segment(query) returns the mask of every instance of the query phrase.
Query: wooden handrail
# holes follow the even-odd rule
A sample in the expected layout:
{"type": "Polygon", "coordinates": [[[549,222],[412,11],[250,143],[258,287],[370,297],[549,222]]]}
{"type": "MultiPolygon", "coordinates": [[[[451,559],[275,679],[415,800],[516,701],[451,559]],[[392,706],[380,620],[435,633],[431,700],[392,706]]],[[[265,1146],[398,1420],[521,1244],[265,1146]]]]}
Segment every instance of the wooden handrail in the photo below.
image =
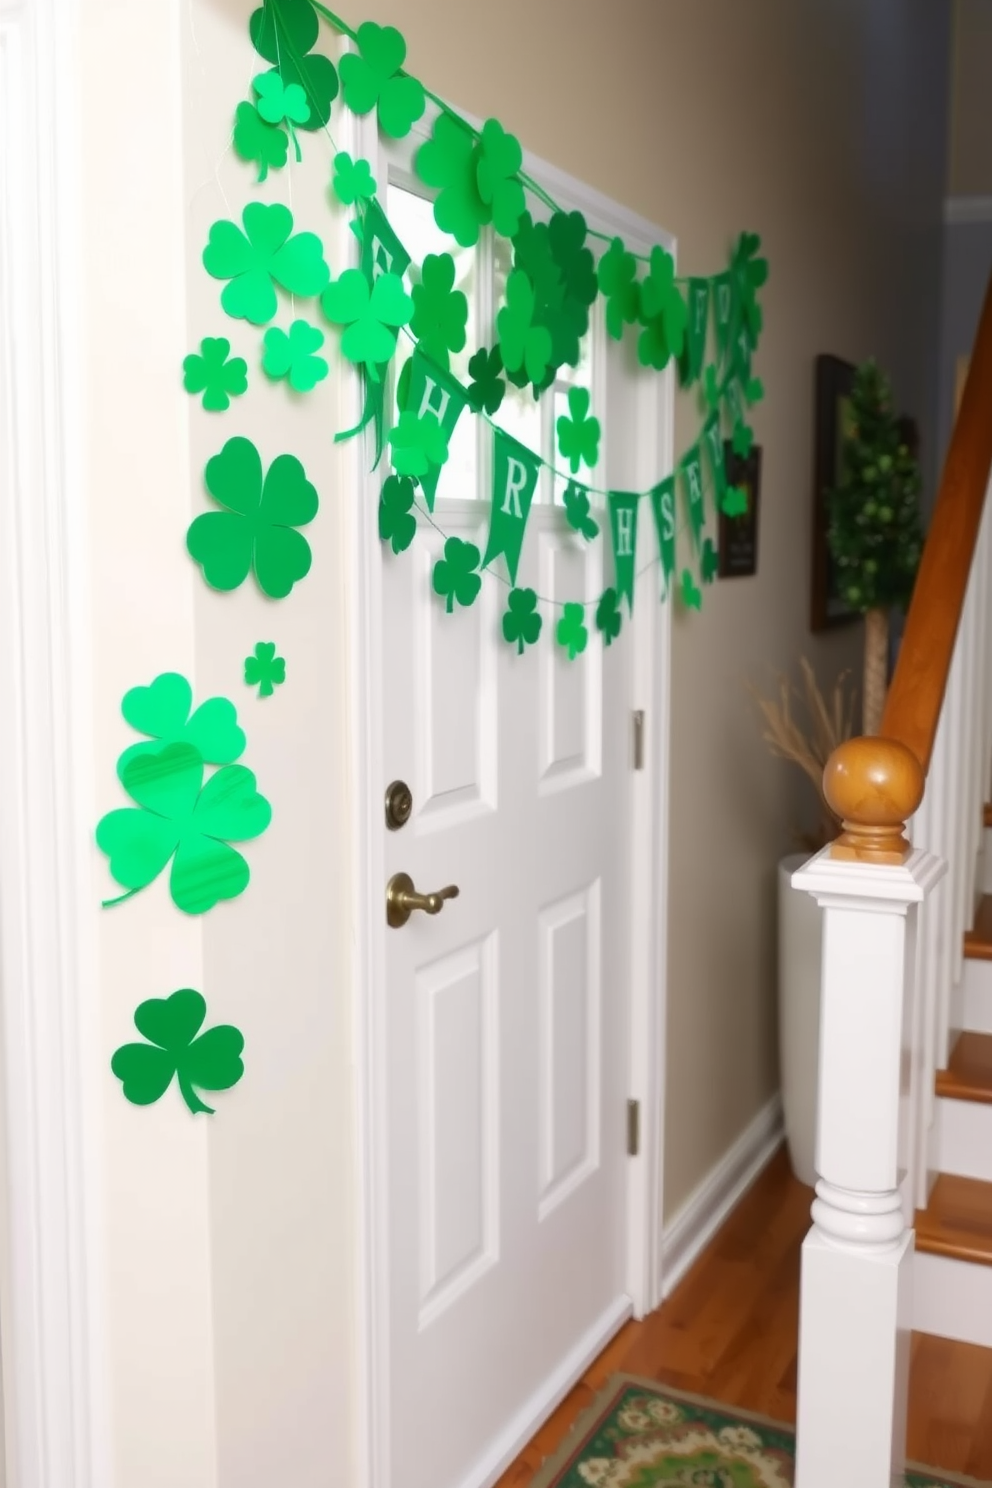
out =
{"type": "Polygon", "coordinates": [[[992,468],[992,281],[990,277],[958,415],[955,423],[911,601],[894,676],[884,708],[880,737],[849,740],[830,756],[824,775],[824,794],[842,821],[845,829],[832,848],[832,856],[872,862],[901,862],[908,848],[903,825],[919,806],[936,736],[992,468]]]}

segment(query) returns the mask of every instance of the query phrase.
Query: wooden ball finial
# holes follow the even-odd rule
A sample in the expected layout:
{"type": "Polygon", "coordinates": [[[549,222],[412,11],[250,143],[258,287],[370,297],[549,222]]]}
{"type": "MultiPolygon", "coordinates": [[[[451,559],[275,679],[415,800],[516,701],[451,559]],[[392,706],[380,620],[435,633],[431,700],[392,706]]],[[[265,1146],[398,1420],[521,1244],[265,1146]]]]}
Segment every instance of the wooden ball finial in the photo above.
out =
{"type": "Polygon", "coordinates": [[[831,847],[831,857],[877,863],[901,863],[911,849],[903,828],[918,807],[924,793],[925,777],[918,759],[908,747],[896,740],[874,736],[850,739],[838,747],[828,760],[823,777],[824,796],[831,808],[842,820],[844,831],[831,847]]]}

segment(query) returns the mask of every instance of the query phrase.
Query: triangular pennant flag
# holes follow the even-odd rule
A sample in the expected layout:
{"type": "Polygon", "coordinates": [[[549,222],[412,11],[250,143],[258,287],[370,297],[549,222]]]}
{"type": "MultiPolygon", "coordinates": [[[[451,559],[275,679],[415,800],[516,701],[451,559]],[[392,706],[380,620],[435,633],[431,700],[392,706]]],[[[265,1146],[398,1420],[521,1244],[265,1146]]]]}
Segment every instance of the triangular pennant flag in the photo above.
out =
{"type": "MultiPolygon", "coordinates": [[[[413,354],[404,407],[421,417],[428,413],[434,414],[450,441],[459,418],[468,401],[466,391],[456,378],[441,368],[417,346],[413,354]]],[[[442,466],[431,463],[426,474],[420,477],[420,485],[429,510],[433,512],[437,486],[442,466]]]]}
{"type": "Polygon", "coordinates": [[[676,532],[675,523],[675,476],[671,475],[652,489],[650,495],[657,533],[665,594],[670,591],[672,575],[675,567],[676,532]]]}
{"type": "Polygon", "coordinates": [[[703,431],[703,440],[706,446],[714,481],[714,498],[717,511],[719,511],[727,484],[724,445],[718,414],[714,414],[708,419],[703,431]]]}
{"type": "Polygon", "coordinates": [[[691,529],[695,546],[699,549],[705,518],[703,495],[702,464],[699,446],[695,445],[685,455],[681,463],[681,473],[691,529]]]}
{"type": "Polygon", "coordinates": [[[732,327],[734,298],[732,275],[728,272],[713,278],[714,316],[718,352],[722,361],[728,349],[732,327]]]}
{"type": "Polygon", "coordinates": [[[540,457],[495,427],[492,497],[489,536],[483,563],[484,568],[497,556],[504,555],[511,583],[515,585],[528,517],[541,469],[540,457]]]}
{"type": "Polygon", "coordinates": [[[684,345],[679,364],[681,385],[687,387],[697,380],[701,373],[705,357],[708,321],[709,297],[709,285],[706,279],[689,279],[687,288],[688,315],[684,345]]]}
{"type": "Polygon", "coordinates": [[[618,598],[626,597],[629,613],[633,614],[636,567],[638,493],[609,492],[608,500],[611,532],[615,565],[615,587],[618,598]]]}
{"type": "Polygon", "coordinates": [[[399,239],[378,202],[372,199],[366,206],[360,225],[352,224],[361,243],[360,267],[370,285],[379,273],[389,272],[402,278],[411,262],[411,257],[399,239]]]}

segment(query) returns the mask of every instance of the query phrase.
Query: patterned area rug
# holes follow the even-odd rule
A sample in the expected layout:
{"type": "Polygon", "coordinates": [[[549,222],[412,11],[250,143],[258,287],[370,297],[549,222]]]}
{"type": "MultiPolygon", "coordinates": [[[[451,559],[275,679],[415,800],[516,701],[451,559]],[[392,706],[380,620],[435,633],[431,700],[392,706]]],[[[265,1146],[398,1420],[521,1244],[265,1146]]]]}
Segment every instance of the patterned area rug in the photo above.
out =
{"type": "MultiPolygon", "coordinates": [[[[738,1410],[733,1410],[628,1375],[615,1376],[590,1409],[579,1419],[562,1448],[533,1479],[532,1488],[793,1488],[795,1439],[793,1429],[738,1410]]],[[[915,1468],[906,1474],[906,1488],[992,1488],[965,1478],[915,1468]]]]}

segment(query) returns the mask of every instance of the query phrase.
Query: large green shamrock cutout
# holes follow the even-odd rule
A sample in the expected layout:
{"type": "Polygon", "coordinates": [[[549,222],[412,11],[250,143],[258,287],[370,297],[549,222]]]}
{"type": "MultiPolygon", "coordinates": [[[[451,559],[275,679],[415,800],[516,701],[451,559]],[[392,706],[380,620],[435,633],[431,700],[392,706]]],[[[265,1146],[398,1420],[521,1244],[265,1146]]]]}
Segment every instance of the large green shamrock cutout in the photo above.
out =
{"type": "Polygon", "coordinates": [[[719,563],[719,554],[711,539],[707,538],[704,542],[701,557],[701,572],[704,583],[709,584],[717,574],[719,563]]]}
{"type": "Polygon", "coordinates": [[[485,122],[479,137],[476,175],[479,197],[489,210],[495,231],[509,238],[516,232],[526,204],[523,185],[517,176],[523,161],[522,149],[517,138],[506,132],[497,120],[490,119],[485,122]]]}
{"type": "Polygon", "coordinates": [[[353,160],[348,152],[342,151],[335,154],[332,187],[339,201],[345,205],[352,205],[358,201],[368,200],[375,196],[377,186],[368,161],[363,158],[353,160]]]}
{"type": "Polygon", "coordinates": [[[761,307],[757,299],[757,292],[768,279],[768,261],[759,255],[761,240],[757,234],[745,232],[740,236],[732,258],[732,266],[737,286],[741,315],[752,346],[756,345],[762,329],[763,317],[761,307]]]}
{"type": "Polygon", "coordinates": [[[597,628],[602,634],[606,646],[610,646],[620,633],[622,622],[622,613],[619,607],[617,593],[614,587],[610,587],[605,590],[598,603],[595,618],[597,628]]]}
{"type": "Polygon", "coordinates": [[[194,394],[203,393],[202,406],[208,411],[225,411],[230,405],[231,397],[243,394],[247,388],[247,364],[243,358],[229,358],[230,342],[224,338],[203,338],[200,344],[200,354],[188,354],[183,361],[185,390],[194,394]]]}
{"type": "Polygon", "coordinates": [[[569,602],[564,605],[563,614],[556,627],[556,638],[559,645],[568,652],[569,659],[573,660],[586,649],[588,638],[588,632],[584,623],[584,607],[581,603],[569,602]]]}
{"type": "Polygon", "coordinates": [[[477,547],[456,537],[449,537],[445,542],[444,557],[436,562],[433,571],[433,587],[436,593],[446,599],[446,610],[449,614],[453,612],[455,602],[466,607],[471,606],[481,590],[481,579],[477,571],[482,557],[477,547]]]}
{"type": "Polygon", "coordinates": [[[255,775],[243,765],[225,765],[203,783],[204,763],[197,749],[188,744],[170,744],[159,750],[132,758],[121,772],[121,784],[137,806],[111,811],[102,818],[96,829],[96,842],[108,858],[111,875],[130,895],[151,883],[171,861],[170,892],[176,907],[189,915],[204,913],[221,901],[242,894],[250,879],[249,863],[228,843],[256,838],[270,825],[271,805],[256,790],[255,775]]]}
{"type": "MultiPolygon", "coordinates": [[[[556,212],[549,223],[534,223],[525,211],[514,239],[514,267],[525,272],[533,288],[535,300],[534,323],[549,331],[552,343],[551,353],[543,379],[533,381],[535,398],[553,382],[558,369],[565,364],[576,366],[580,359],[582,338],[589,328],[589,307],[597,293],[594,261],[590,250],[584,246],[587,230],[582,214],[556,212]]],[[[522,387],[529,380],[525,369],[507,369],[511,381],[522,387]]]]}
{"type": "MultiPolygon", "coordinates": [[[[593,253],[586,245],[588,229],[585,219],[580,211],[565,212],[556,210],[549,221],[548,233],[552,254],[564,285],[566,299],[574,307],[582,306],[587,308],[594,303],[598,292],[598,283],[593,253]]],[[[581,335],[589,325],[587,315],[581,335]]]]}
{"type": "Polygon", "coordinates": [[[568,403],[570,416],[562,415],[557,419],[558,448],[563,459],[567,459],[573,474],[577,473],[582,462],[591,468],[595,466],[599,456],[600,421],[588,415],[592,396],[587,388],[573,387],[568,391],[568,403]]]}
{"type": "Polygon", "coordinates": [[[478,177],[479,154],[475,135],[467,125],[453,115],[441,112],[435,120],[431,139],[420,146],[415,157],[415,168],[422,181],[430,187],[439,189],[434,205],[434,217],[439,228],[450,234],[465,248],[477,244],[481,228],[492,220],[491,207],[484,202],[480,193],[478,177]]]}
{"type": "Polygon", "coordinates": [[[309,571],[313,557],[306,538],[295,529],[312,521],[318,511],[318,494],[306,477],[302,464],[288,453],[275,458],[264,478],[259,452],[249,439],[234,437],[207,463],[205,477],[208,490],[223,510],[196,517],[187,532],[187,548],[210,586],[221,591],[236,589],[253,570],[260,589],[271,598],[284,598],[309,571]]]}
{"type": "Polygon", "coordinates": [[[564,504],[566,517],[570,526],[588,541],[592,540],[598,535],[599,527],[595,520],[590,516],[590,503],[588,493],[585,488],[574,482],[569,482],[564,494],[564,504]]]}
{"type": "Polygon", "coordinates": [[[468,362],[468,371],[472,380],[466,390],[467,400],[473,411],[478,414],[484,411],[491,416],[499,410],[506,390],[506,383],[502,376],[503,364],[499,345],[490,350],[482,346],[468,362]]]}
{"type": "Polygon", "coordinates": [[[553,344],[551,334],[545,326],[535,324],[535,291],[525,272],[516,269],[509,275],[506,288],[506,303],[497,316],[497,330],[503,364],[509,373],[524,371],[528,380],[538,385],[544,378],[551,360],[553,344]]]}
{"type": "Polygon", "coordinates": [[[211,697],[192,711],[193,692],[189,682],[182,674],[164,673],[156,677],[150,685],[134,687],[125,694],[121,704],[121,713],[126,722],[139,733],[147,735],[149,741],[132,745],[121,754],[117,767],[118,777],[133,758],[157,752],[163,744],[185,744],[193,747],[206,763],[220,765],[232,763],[240,757],[246,746],[246,737],[237,722],[236,708],[227,698],[211,697]]]}
{"type": "Polygon", "coordinates": [[[247,102],[241,102],[236,109],[233,137],[234,148],[239,157],[245,161],[258,163],[258,182],[266,180],[270,166],[277,169],[285,166],[288,153],[288,137],[283,129],[266,123],[255,106],[247,102]]]}
{"type": "Polygon", "coordinates": [[[244,682],[250,686],[259,686],[258,698],[266,698],[273,695],[274,687],[285,683],[286,671],[285,659],[276,655],[275,642],[258,642],[255,646],[253,655],[244,659],[244,682]]]}
{"type": "Polygon", "coordinates": [[[670,253],[656,245],[651,252],[649,272],[640,287],[640,319],[643,327],[638,342],[638,356],[642,365],[662,371],[671,357],[677,357],[682,353],[688,316],[687,305],[674,280],[674,262],[670,253]]]}
{"type": "Polygon", "coordinates": [[[690,571],[687,567],[681,574],[681,594],[683,602],[686,607],[699,611],[701,609],[702,599],[701,591],[695,583],[690,571]]]}
{"type": "Polygon", "coordinates": [[[262,363],[264,372],[270,377],[276,379],[286,378],[293,389],[299,392],[308,392],[329,374],[327,360],[315,354],[323,346],[325,338],[321,331],[304,320],[294,320],[287,333],[276,327],[268,328],[263,339],[264,352],[262,363]]]}
{"type": "Polygon", "coordinates": [[[442,465],[447,461],[449,453],[448,434],[432,411],[419,415],[411,410],[403,410],[388,437],[392,452],[392,464],[400,475],[419,478],[426,475],[431,467],[442,465]]]}
{"type": "Polygon", "coordinates": [[[523,654],[526,646],[535,644],[539,638],[543,622],[537,607],[538,596],[534,590],[529,588],[512,588],[508,597],[508,607],[502,618],[502,629],[505,640],[509,643],[517,645],[518,654],[523,654]]]}
{"type": "Polygon", "coordinates": [[[268,4],[253,13],[248,24],[251,40],[259,54],[276,66],[276,71],[286,85],[296,84],[302,89],[310,108],[309,118],[300,126],[310,131],[322,128],[329,122],[332,101],[338,94],[338,77],[332,62],[323,55],[308,55],[318,38],[319,22],[310,0],[279,0],[278,5],[268,4]]]}
{"type": "Polygon", "coordinates": [[[732,447],[735,454],[745,460],[749,457],[754,442],[754,431],[745,421],[739,420],[735,425],[732,436],[732,447]]]}
{"type": "Polygon", "coordinates": [[[412,297],[414,308],[410,326],[425,353],[446,371],[450,368],[449,352],[459,352],[465,347],[468,304],[465,293],[454,289],[456,269],[450,253],[426,255],[422,266],[420,283],[413,286],[412,297]]]}
{"type": "Polygon", "coordinates": [[[398,555],[409,547],[416,535],[417,521],[414,512],[414,484],[410,478],[393,474],[386,478],[382,488],[378,515],[380,540],[390,543],[394,554],[398,555]]]}
{"type": "Polygon", "coordinates": [[[744,488],[732,485],[727,487],[721,502],[721,510],[726,517],[734,518],[746,515],[749,505],[747,492],[744,488]]]}
{"type": "Polygon", "coordinates": [[[122,1083],[124,1097],[133,1104],[144,1106],[160,1100],[175,1077],[187,1108],[193,1113],[215,1114],[212,1108],[201,1101],[193,1087],[212,1091],[232,1088],[244,1074],[242,1058],[245,1038],[234,1025],[218,1025],[197,1037],[206,1017],[206,1004],[200,992],[185,988],[164,999],[150,999],[139,1005],[134,1014],[135,1027],[147,1042],[126,1044],[117,1049],[111,1059],[111,1070],[122,1083]]]}
{"type": "Polygon", "coordinates": [[[406,57],[406,43],[401,33],[393,27],[364,22],[357,29],[358,54],[350,53],[341,58],[340,69],[344,101],[355,114],[366,114],[378,105],[378,124],[386,135],[396,139],[405,137],[413,125],[425,112],[426,98],[422,83],[400,72],[406,57]]]}
{"type": "Polygon", "coordinates": [[[608,334],[616,340],[622,339],[625,325],[634,323],[638,319],[640,310],[640,287],[637,280],[637,259],[626,248],[621,238],[617,237],[612,240],[608,250],[600,259],[597,272],[599,287],[607,298],[606,313],[606,323],[608,334]]]}
{"type": "Polygon", "coordinates": [[[395,351],[399,328],[408,323],[413,312],[413,302],[404,290],[401,277],[392,273],[381,273],[371,286],[361,270],[349,269],[328,285],[321,298],[322,310],[329,321],[346,327],[341,340],[341,349],[346,358],[357,365],[363,365],[371,381],[380,382],[380,367],[390,361],[395,351]]]}
{"type": "Polygon", "coordinates": [[[293,235],[293,215],[284,205],[252,202],[242,212],[244,231],[228,220],[213,223],[201,260],[211,277],[230,280],[221,293],[221,307],[233,318],[243,318],[254,324],[263,324],[275,315],[278,303],[274,284],[299,297],[318,295],[329,281],[329,269],[324,259],[321,241],[315,234],[304,232],[293,235]]]}

